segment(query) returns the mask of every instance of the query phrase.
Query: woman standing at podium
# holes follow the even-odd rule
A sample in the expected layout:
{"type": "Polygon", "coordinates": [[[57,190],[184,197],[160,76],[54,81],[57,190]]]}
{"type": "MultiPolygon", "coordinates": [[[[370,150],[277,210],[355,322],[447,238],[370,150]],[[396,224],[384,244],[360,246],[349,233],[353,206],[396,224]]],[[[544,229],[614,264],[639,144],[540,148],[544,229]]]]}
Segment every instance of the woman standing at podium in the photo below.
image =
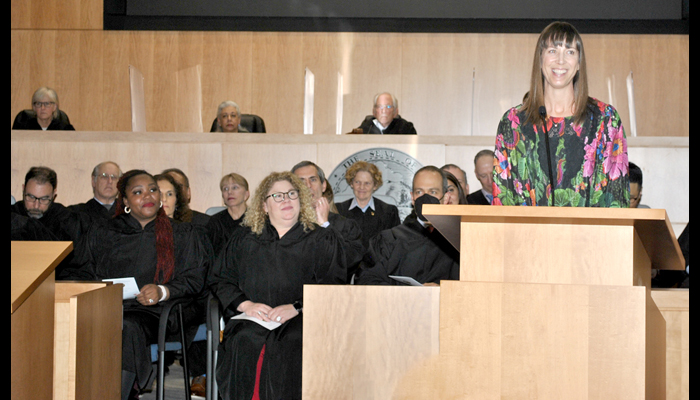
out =
{"type": "Polygon", "coordinates": [[[132,398],[148,383],[152,369],[149,345],[156,342],[162,303],[169,300],[198,294],[203,288],[209,264],[209,257],[197,231],[191,224],[180,224],[168,218],[162,207],[160,190],[153,176],[144,171],[133,170],[124,174],[116,185],[119,192],[116,216],[104,224],[97,224],[84,236],[76,250],[77,269],[69,270],[69,278],[95,280],[128,277],[134,277],[140,290],[135,299],[124,301],[122,340],[122,399],[132,398]]]}
{"type": "Polygon", "coordinates": [[[629,207],[629,174],[626,139],[621,119],[614,107],[588,96],[586,61],[582,39],[574,26],[564,22],[554,22],[544,29],[538,40],[535,51],[529,92],[525,94],[522,104],[512,108],[503,115],[497,133],[494,163],[493,205],[585,206],[590,207],[629,207]]]}
{"type": "Polygon", "coordinates": [[[347,276],[341,241],[334,230],[321,228],[315,224],[316,216],[311,204],[311,193],[296,175],[289,172],[272,174],[264,179],[256,191],[251,207],[246,211],[243,223],[233,234],[227,245],[219,256],[210,278],[210,287],[220,301],[227,321],[217,365],[217,381],[223,399],[301,399],[301,389],[303,284],[344,284],[347,276]],[[253,321],[282,324],[271,331],[253,321]],[[229,319],[233,316],[240,316],[248,319],[229,319]]]}

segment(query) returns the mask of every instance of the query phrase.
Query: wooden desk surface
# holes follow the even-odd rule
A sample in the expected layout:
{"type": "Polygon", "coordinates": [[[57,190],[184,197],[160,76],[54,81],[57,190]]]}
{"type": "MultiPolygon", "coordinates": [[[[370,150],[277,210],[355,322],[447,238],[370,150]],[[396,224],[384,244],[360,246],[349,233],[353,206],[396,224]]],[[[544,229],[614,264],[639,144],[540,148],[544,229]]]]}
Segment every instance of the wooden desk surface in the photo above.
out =
{"type": "Polygon", "coordinates": [[[55,268],[72,250],[73,246],[72,242],[47,242],[25,241],[11,241],[11,314],[15,312],[19,307],[36,288],[42,282],[53,272],[55,268]]]}

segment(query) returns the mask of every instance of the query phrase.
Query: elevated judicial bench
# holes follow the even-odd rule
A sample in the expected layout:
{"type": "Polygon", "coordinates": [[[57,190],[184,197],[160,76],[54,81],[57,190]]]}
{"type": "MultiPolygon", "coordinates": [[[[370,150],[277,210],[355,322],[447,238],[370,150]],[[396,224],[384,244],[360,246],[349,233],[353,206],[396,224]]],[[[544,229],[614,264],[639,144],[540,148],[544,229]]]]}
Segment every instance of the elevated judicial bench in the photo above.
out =
{"type": "Polygon", "coordinates": [[[440,287],[359,287],[305,286],[303,374],[303,399],[414,399],[437,398],[472,399],[659,399],[684,397],[683,361],[687,363],[687,313],[688,301],[671,292],[659,295],[650,291],[651,269],[683,269],[682,256],[665,210],[465,206],[430,205],[423,212],[450,241],[461,249],[461,281],[443,281],[440,287]],[[681,326],[670,330],[663,317],[671,311],[681,311],[674,326],[681,326]],[[667,350],[667,332],[678,331],[671,350],[667,350]],[[656,301],[670,303],[663,316],[656,301]]]}
{"type": "Polygon", "coordinates": [[[54,268],[73,250],[72,242],[27,242],[11,241],[11,391],[13,399],[120,399],[121,363],[122,286],[99,282],[55,282],[54,268]]]}

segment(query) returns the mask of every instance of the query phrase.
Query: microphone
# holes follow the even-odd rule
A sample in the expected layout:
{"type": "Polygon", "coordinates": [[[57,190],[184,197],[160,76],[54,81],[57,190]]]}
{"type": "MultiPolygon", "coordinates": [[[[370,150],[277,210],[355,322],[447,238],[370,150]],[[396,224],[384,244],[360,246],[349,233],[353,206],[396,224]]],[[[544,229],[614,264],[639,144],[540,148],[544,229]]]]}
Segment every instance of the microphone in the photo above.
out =
{"type": "Polygon", "coordinates": [[[554,174],[552,168],[551,154],[549,140],[547,126],[547,111],[545,106],[539,106],[539,113],[543,120],[543,126],[545,143],[546,147],[547,161],[548,166],[547,171],[549,175],[550,184],[551,188],[551,203],[547,203],[551,207],[554,203],[554,192],[555,182],[553,178],[554,174]]]}

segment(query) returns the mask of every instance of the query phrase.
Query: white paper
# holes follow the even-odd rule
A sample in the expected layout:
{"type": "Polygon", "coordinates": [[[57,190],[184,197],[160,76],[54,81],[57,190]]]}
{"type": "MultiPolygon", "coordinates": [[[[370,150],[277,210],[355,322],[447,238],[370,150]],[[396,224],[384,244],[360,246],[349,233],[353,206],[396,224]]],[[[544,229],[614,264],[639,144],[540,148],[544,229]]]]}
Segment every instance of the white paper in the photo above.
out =
{"type": "Polygon", "coordinates": [[[132,299],[136,297],[140,291],[134,277],[129,277],[127,278],[118,278],[104,279],[101,281],[107,281],[111,282],[115,284],[124,284],[123,291],[123,300],[132,299]]]}
{"type": "Polygon", "coordinates": [[[313,73],[307,68],[305,70],[305,82],[304,105],[304,134],[313,134],[313,126],[314,104],[314,90],[315,78],[313,73]]]}
{"type": "Polygon", "coordinates": [[[404,276],[394,276],[390,275],[389,277],[399,282],[410,285],[411,286],[423,286],[422,284],[418,282],[414,279],[410,277],[404,276]]]}
{"type": "Polygon", "coordinates": [[[264,327],[269,330],[273,330],[282,325],[280,324],[282,323],[272,321],[268,322],[262,320],[257,318],[258,317],[253,317],[249,316],[244,313],[235,316],[231,318],[232,320],[236,319],[243,320],[248,320],[256,323],[264,327]]]}

